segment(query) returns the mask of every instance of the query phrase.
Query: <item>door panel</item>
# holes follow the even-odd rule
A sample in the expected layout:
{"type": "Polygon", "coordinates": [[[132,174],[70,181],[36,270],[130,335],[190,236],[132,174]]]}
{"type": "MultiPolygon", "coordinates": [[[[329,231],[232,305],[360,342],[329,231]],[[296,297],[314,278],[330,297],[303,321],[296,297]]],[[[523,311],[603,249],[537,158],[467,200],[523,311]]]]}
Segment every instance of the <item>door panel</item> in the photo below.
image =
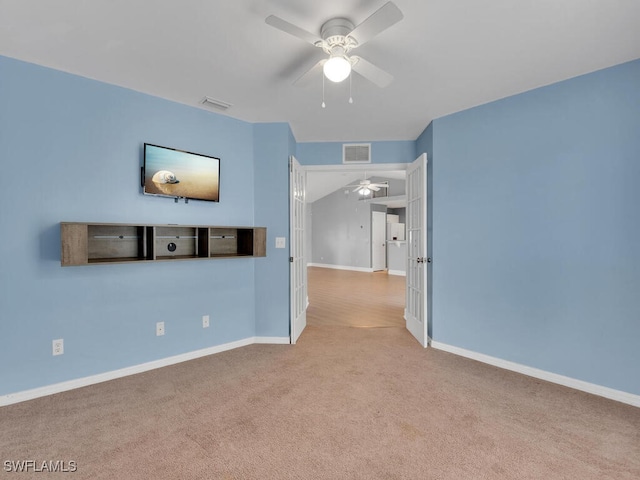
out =
{"type": "Polygon", "coordinates": [[[422,346],[426,347],[428,342],[427,293],[427,210],[427,161],[426,154],[423,154],[408,167],[406,180],[407,204],[407,244],[408,248],[407,257],[406,306],[405,318],[407,328],[422,346]]]}
{"type": "Polygon", "coordinates": [[[291,337],[291,343],[295,344],[306,325],[307,289],[307,269],[304,251],[305,209],[305,189],[306,183],[305,172],[293,155],[290,160],[290,265],[291,311],[290,315],[291,321],[290,327],[291,337]]]}

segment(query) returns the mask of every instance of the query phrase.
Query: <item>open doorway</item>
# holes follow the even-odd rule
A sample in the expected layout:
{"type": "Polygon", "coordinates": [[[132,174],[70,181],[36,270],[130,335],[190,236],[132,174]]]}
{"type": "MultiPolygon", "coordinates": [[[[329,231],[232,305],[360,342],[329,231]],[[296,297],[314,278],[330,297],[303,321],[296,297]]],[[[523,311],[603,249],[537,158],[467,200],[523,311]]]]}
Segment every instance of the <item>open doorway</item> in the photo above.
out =
{"type": "Polygon", "coordinates": [[[376,165],[303,166],[306,177],[305,254],[308,267],[308,292],[310,303],[307,318],[308,325],[366,327],[405,327],[404,313],[405,305],[406,242],[404,232],[400,233],[406,205],[405,179],[407,164],[376,165]],[[364,181],[387,183],[389,187],[373,195],[363,195],[352,187],[364,181]],[[396,224],[392,233],[387,227],[387,213],[391,222],[396,224]]]}

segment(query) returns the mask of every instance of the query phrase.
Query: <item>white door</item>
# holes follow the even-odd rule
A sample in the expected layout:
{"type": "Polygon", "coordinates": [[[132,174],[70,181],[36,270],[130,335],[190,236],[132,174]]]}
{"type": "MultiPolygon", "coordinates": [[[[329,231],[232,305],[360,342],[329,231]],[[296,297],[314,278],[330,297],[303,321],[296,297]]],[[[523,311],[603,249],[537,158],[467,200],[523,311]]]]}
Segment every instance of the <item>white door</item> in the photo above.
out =
{"type": "Polygon", "coordinates": [[[426,347],[428,342],[427,293],[427,199],[426,193],[427,177],[427,161],[426,154],[423,154],[408,167],[406,181],[407,203],[407,235],[408,257],[406,283],[406,309],[405,313],[406,327],[419,342],[422,346],[426,347]]]}
{"type": "Polygon", "coordinates": [[[374,271],[386,270],[386,213],[374,211],[372,214],[372,238],[371,243],[372,265],[373,272],[374,271]]]}
{"type": "Polygon", "coordinates": [[[290,324],[291,343],[295,344],[298,338],[306,326],[307,288],[307,270],[304,252],[305,195],[305,186],[306,182],[305,173],[296,159],[291,155],[290,160],[290,289],[291,303],[290,324]]]}

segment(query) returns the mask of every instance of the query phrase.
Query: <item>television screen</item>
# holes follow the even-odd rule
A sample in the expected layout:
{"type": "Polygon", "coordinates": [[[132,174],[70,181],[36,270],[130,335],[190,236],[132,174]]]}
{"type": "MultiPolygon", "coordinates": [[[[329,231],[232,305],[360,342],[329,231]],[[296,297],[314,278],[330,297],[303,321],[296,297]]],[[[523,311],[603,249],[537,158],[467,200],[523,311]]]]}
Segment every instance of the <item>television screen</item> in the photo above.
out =
{"type": "Polygon", "coordinates": [[[183,198],[219,202],[219,184],[220,162],[219,158],[179,150],[145,143],[144,148],[143,189],[144,194],[183,198]]]}

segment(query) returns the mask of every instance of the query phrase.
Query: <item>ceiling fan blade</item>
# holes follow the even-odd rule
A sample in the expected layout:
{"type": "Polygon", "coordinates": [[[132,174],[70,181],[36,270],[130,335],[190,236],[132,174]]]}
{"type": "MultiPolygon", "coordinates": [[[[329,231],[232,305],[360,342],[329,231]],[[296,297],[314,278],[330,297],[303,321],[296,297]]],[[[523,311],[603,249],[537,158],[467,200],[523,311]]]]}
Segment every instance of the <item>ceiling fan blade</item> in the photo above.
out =
{"type": "Polygon", "coordinates": [[[320,73],[324,64],[327,60],[325,57],[314,64],[311,68],[307,70],[298,77],[292,84],[298,87],[303,87],[308,84],[311,79],[313,78],[316,73],[320,73]]]}
{"type": "Polygon", "coordinates": [[[388,188],[388,185],[386,184],[381,184],[377,183],[375,184],[371,184],[371,186],[374,186],[380,188],[388,188]]]}
{"type": "Polygon", "coordinates": [[[351,32],[347,35],[357,41],[358,45],[364,44],[380,33],[393,25],[403,19],[403,14],[393,2],[389,1],[360,24],[351,32]]]}
{"type": "Polygon", "coordinates": [[[388,86],[392,82],[394,77],[390,74],[376,66],[358,56],[351,56],[352,64],[352,69],[381,88],[388,86]]]}
{"type": "Polygon", "coordinates": [[[371,190],[376,191],[376,192],[380,190],[380,188],[372,184],[367,187],[368,188],[371,190]]]}
{"type": "Polygon", "coordinates": [[[363,187],[359,185],[354,189],[353,188],[352,192],[355,192],[361,189],[363,187]]]}
{"type": "Polygon", "coordinates": [[[265,19],[265,23],[274,27],[282,31],[314,45],[322,40],[318,36],[313,34],[274,15],[271,15],[265,19]]]}

